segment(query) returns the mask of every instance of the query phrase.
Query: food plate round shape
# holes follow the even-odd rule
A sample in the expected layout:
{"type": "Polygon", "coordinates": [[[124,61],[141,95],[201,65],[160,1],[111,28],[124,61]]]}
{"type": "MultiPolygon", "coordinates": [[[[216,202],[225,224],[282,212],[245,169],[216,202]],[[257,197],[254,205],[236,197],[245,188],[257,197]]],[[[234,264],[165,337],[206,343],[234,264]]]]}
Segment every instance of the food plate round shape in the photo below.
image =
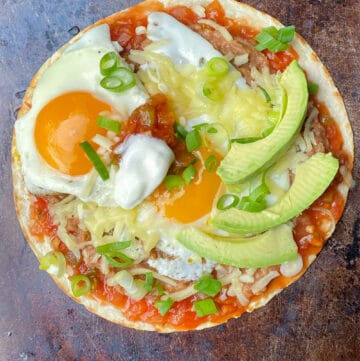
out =
{"type": "Polygon", "coordinates": [[[342,100],[328,72],[311,48],[291,26],[285,27],[273,18],[244,4],[227,1],[147,1],[103,19],[84,30],[55,53],[38,71],[27,90],[15,127],[12,149],[12,160],[15,202],[19,220],[26,238],[40,262],[40,269],[47,271],[64,292],[93,312],[113,322],[132,328],[162,332],[184,331],[214,326],[264,305],[276,294],[300,277],[315,259],[341,217],[350,185],[353,160],[352,132],[342,100]]]}

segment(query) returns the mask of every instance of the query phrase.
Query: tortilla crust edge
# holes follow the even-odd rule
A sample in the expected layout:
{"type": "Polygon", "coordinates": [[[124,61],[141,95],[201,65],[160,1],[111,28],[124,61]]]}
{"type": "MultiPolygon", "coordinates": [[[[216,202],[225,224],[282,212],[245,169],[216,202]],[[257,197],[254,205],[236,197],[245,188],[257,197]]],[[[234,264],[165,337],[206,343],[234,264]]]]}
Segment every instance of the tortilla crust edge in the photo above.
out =
{"type": "MultiPolygon", "coordinates": [[[[342,184],[342,193],[345,200],[352,181],[351,173],[353,165],[354,150],[352,130],[343,101],[329,73],[309,44],[297,33],[292,44],[299,55],[299,62],[302,68],[306,71],[308,79],[319,84],[319,92],[317,96],[319,100],[325,103],[331,115],[337,123],[341,131],[344,142],[344,147],[350,155],[350,163],[344,175],[344,180],[342,184]]],[[[15,208],[23,232],[28,243],[39,260],[46,253],[45,249],[51,247],[46,242],[31,234],[29,228],[29,211],[31,195],[26,189],[22,173],[21,160],[16,148],[15,132],[13,134],[12,146],[11,150],[15,208]]],[[[86,307],[89,311],[110,321],[133,329],[166,333],[180,331],[169,326],[155,325],[146,322],[130,321],[116,307],[99,302],[91,297],[83,296],[77,298],[72,295],[70,282],[65,275],[60,278],[51,275],[58,287],[72,299],[86,307]]],[[[261,28],[267,26],[283,26],[280,22],[272,17],[248,5],[231,0],[219,0],[223,7],[228,17],[240,19],[247,23],[251,18],[251,26],[261,28]]],[[[103,23],[113,23],[121,13],[128,11],[124,9],[101,20],[85,28],[51,56],[40,68],[32,80],[24,96],[23,102],[18,114],[18,118],[25,114],[30,109],[33,92],[42,73],[55,61],[59,58],[68,45],[74,43],[87,31],[94,27],[103,23]]],[[[199,1],[191,0],[160,0],[167,7],[178,5],[184,5],[190,7],[197,5],[207,6],[212,0],[203,0],[199,1]]],[[[260,299],[249,304],[246,311],[250,312],[267,304],[276,294],[280,293],[283,289],[279,289],[271,293],[266,294],[260,299]]],[[[194,330],[198,330],[220,325],[214,323],[204,322],[194,330]]],[[[306,270],[290,280],[288,285],[296,281],[306,270]]],[[[143,2],[144,5],[153,3],[149,0],[143,2]]],[[[233,318],[241,317],[241,312],[233,318]]],[[[308,262],[308,267],[315,258],[308,262]]]]}

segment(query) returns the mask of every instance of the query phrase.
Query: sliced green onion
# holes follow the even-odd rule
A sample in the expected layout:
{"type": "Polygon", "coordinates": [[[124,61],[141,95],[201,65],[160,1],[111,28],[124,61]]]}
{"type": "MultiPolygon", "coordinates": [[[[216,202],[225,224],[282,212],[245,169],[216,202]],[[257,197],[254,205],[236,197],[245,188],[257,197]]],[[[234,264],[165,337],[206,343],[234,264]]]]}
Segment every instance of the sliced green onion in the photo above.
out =
{"type": "Polygon", "coordinates": [[[155,285],[158,292],[159,296],[163,295],[165,293],[164,289],[161,284],[158,283],[155,285]]]}
{"type": "Polygon", "coordinates": [[[200,277],[199,281],[194,285],[194,288],[198,291],[202,293],[210,296],[214,296],[218,294],[222,287],[222,286],[221,282],[207,275],[203,275],[205,276],[200,277]]]}
{"type": "Polygon", "coordinates": [[[160,300],[155,303],[155,307],[158,309],[159,313],[163,316],[169,311],[172,306],[174,302],[172,298],[171,299],[170,297],[165,300],[160,300]]]}
{"type": "Polygon", "coordinates": [[[274,129],[274,126],[270,127],[269,128],[264,130],[261,134],[261,138],[265,138],[266,137],[270,134],[271,134],[274,129]]]}
{"type": "Polygon", "coordinates": [[[153,273],[151,272],[147,272],[145,275],[145,284],[144,286],[146,290],[150,292],[151,290],[152,292],[153,286],[153,282],[154,278],[153,277],[153,273]]]}
{"type": "Polygon", "coordinates": [[[104,255],[110,253],[116,252],[124,249],[129,247],[131,243],[131,241],[121,241],[123,242],[118,242],[108,243],[104,245],[96,247],[96,252],[99,254],[104,255]]]}
{"type": "Polygon", "coordinates": [[[204,85],[203,86],[203,95],[209,99],[213,101],[218,101],[222,98],[222,94],[219,89],[217,85],[212,81],[205,81],[204,85]]]}
{"type": "Polygon", "coordinates": [[[188,132],[184,127],[177,123],[175,123],[174,128],[175,133],[178,138],[185,140],[186,136],[187,136],[188,132]]]}
{"type": "Polygon", "coordinates": [[[235,138],[230,140],[231,143],[236,143],[245,144],[254,142],[259,140],[263,138],[261,137],[246,137],[242,138],[235,138]]]}
{"type": "Polygon", "coordinates": [[[315,83],[309,82],[308,85],[308,91],[310,95],[313,95],[317,93],[319,86],[319,85],[315,83]]]}
{"type": "Polygon", "coordinates": [[[193,304],[196,312],[199,317],[203,317],[207,315],[213,314],[218,312],[217,308],[213,299],[209,298],[206,299],[197,301],[196,300],[193,304]]]}
{"type": "Polygon", "coordinates": [[[193,129],[200,130],[203,128],[208,126],[209,124],[210,123],[202,122],[204,123],[200,123],[192,126],[193,129]]]}
{"type": "Polygon", "coordinates": [[[109,174],[107,169],[99,156],[89,142],[85,141],[81,143],[80,144],[81,148],[84,150],[87,156],[92,163],[102,179],[105,181],[109,178],[109,174]]]}
{"type": "Polygon", "coordinates": [[[191,164],[187,167],[186,167],[182,174],[183,179],[184,179],[187,184],[191,184],[189,183],[194,179],[196,175],[196,171],[195,167],[191,164]]]}
{"type": "Polygon", "coordinates": [[[219,77],[217,76],[222,76],[226,75],[229,71],[230,67],[228,62],[223,58],[219,57],[215,57],[211,59],[206,63],[205,67],[209,75],[219,77]]]}
{"type": "Polygon", "coordinates": [[[195,129],[189,132],[188,133],[185,140],[187,149],[190,152],[196,150],[197,148],[201,146],[202,142],[201,143],[201,138],[199,133],[198,130],[195,129]]]}
{"type": "Polygon", "coordinates": [[[222,210],[226,210],[235,207],[239,202],[239,197],[233,194],[225,194],[221,196],[217,202],[217,209],[222,210]]]}
{"type": "Polygon", "coordinates": [[[260,86],[258,86],[261,91],[262,91],[267,102],[271,102],[271,98],[267,91],[262,87],[260,86]]]}
{"type": "Polygon", "coordinates": [[[218,164],[218,161],[214,155],[210,155],[205,161],[205,167],[208,172],[211,172],[215,170],[218,164]]]}
{"type": "Polygon", "coordinates": [[[264,181],[262,184],[261,184],[252,191],[250,192],[249,197],[251,200],[256,201],[260,201],[264,199],[266,195],[270,194],[270,191],[264,181]]]}
{"type": "Polygon", "coordinates": [[[270,50],[272,52],[276,52],[289,49],[287,43],[293,39],[295,30],[295,27],[293,26],[286,27],[279,30],[272,26],[263,29],[261,33],[258,34],[255,38],[259,44],[255,48],[259,51],[266,49],[270,50]]]}
{"type": "Polygon", "coordinates": [[[108,253],[104,255],[108,263],[114,267],[123,268],[127,267],[133,263],[133,259],[132,259],[121,252],[114,252],[112,253],[108,253]]]}
{"type": "Polygon", "coordinates": [[[97,121],[97,125],[102,128],[109,130],[115,133],[119,133],[121,130],[121,124],[120,122],[107,117],[102,115],[99,115],[97,121]]]}
{"type": "Polygon", "coordinates": [[[207,133],[214,134],[218,132],[218,130],[214,127],[210,127],[207,131],[207,133]]]}
{"type": "Polygon", "coordinates": [[[71,280],[71,286],[72,292],[75,297],[78,297],[86,294],[90,292],[91,286],[91,282],[89,278],[87,276],[83,275],[75,275],[71,280]]]}
{"type": "Polygon", "coordinates": [[[110,75],[105,77],[101,80],[100,84],[103,88],[117,93],[122,92],[126,90],[131,88],[136,85],[136,79],[133,73],[127,68],[123,67],[119,67],[114,70],[110,75]]]}
{"type": "Polygon", "coordinates": [[[101,58],[100,63],[100,70],[101,74],[105,76],[109,75],[117,68],[119,60],[119,58],[116,52],[112,51],[107,53],[101,58]]]}
{"type": "Polygon", "coordinates": [[[279,29],[277,37],[278,40],[283,43],[288,43],[292,41],[294,37],[295,31],[295,26],[293,25],[289,25],[291,26],[284,27],[280,29],[279,29]]]}
{"type": "Polygon", "coordinates": [[[250,197],[246,196],[244,197],[242,197],[242,198],[238,204],[237,207],[238,208],[245,211],[252,212],[257,212],[261,211],[266,208],[267,204],[265,200],[257,201],[252,200],[250,197]]]}
{"type": "Polygon", "coordinates": [[[265,32],[270,35],[274,38],[277,38],[278,34],[278,32],[279,32],[277,28],[273,26],[268,26],[270,27],[266,27],[261,31],[265,32]]]}
{"type": "Polygon", "coordinates": [[[64,256],[63,253],[55,251],[49,251],[45,256],[41,258],[39,266],[39,269],[42,270],[48,271],[48,273],[56,275],[57,277],[61,277],[64,274],[66,265],[66,261],[64,256]]]}
{"type": "Polygon", "coordinates": [[[164,184],[167,190],[172,190],[184,186],[184,183],[180,175],[167,175],[164,180],[164,184]]]}

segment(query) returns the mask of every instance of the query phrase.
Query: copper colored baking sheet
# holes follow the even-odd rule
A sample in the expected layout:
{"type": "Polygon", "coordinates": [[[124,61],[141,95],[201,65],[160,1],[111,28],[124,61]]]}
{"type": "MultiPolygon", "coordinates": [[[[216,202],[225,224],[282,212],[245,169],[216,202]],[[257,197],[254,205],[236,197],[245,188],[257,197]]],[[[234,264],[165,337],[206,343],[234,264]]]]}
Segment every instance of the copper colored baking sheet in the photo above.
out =
{"type": "MultiPolygon", "coordinates": [[[[360,223],[359,165],[356,159],[354,172],[355,186],[351,191],[344,215],[333,236],[316,261],[302,278],[263,308],[224,325],[203,331],[162,335],[131,330],[110,323],[90,313],[63,294],[46,273],[38,271],[38,263],[25,241],[16,218],[12,196],[12,184],[10,168],[10,145],[14,120],[25,89],[39,67],[54,51],[80,29],[103,17],[135,3],[131,1],[97,0],[52,0],[1,0],[0,8],[0,207],[0,361],[57,360],[157,360],[213,361],[218,360],[302,360],[360,360],[360,306],[359,261],[360,223]]],[[[360,2],[356,0],[298,0],[262,1],[250,0],[246,2],[276,17],[285,24],[295,24],[298,32],[306,38],[330,71],[344,99],[354,132],[356,145],[360,145],[360,97],[359,36],[360,2]]]]}

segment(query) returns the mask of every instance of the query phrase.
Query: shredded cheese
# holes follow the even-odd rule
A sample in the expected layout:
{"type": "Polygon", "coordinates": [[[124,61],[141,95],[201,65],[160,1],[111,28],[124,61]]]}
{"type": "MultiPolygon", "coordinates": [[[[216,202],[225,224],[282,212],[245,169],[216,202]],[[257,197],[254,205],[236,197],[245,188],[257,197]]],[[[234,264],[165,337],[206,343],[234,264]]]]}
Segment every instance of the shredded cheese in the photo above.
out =
{"type": "Polygon", "coordinates": [[[198,291],[194,289],[194,284],[191,284],[191,285],[187,287],[182,290],[173,293],[169,293],[167,297],[171,297],[174,301],[181,301],[197,293],[198,291]]]}
{"type": "Polygon", "coordinates": [[[234,64],[239,67],[240,66],[244,65],[244,64],[248,63],[249,59],[249,54],[246,53],[246,54],[239,55],[234,58],[234,64]]]}
{"type": "Polygon", "coordinates": [[[149,272],[152,272],[154,278],[155,278],[159,280],[172,286],[176,286],[177,284],[175,281],[165,276],[163,276],[156,272],[150,269],[144,268],[134,268],[128,271],[133,275],[141,275],[145,274],[149,272]]]}
{"type": "Polygon", "coordinates": [[[251,290],[255,295],[260,293],[272,280],[280,275],[279,272],[275,271],[270,271],[268,274],[258,280],[251,286],[251,290]]]}

